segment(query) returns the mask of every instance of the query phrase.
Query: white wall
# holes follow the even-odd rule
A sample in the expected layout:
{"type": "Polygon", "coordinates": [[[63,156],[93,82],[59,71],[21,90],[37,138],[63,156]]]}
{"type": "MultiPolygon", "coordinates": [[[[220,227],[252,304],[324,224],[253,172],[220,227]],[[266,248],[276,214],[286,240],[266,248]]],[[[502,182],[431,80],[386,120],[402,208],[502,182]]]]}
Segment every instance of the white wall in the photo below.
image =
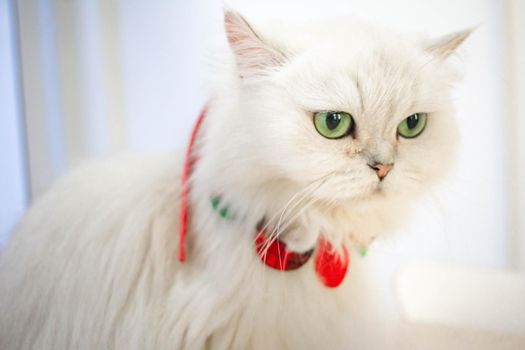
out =
{"type": "Polygon", "coordinates": [[[523,135],[525,128],[525,1],[517,0],[508,0],[507,5],[508,26],[505,35],[508,39],[510,53],[506,63],[508,76],[507,85],[509,93],[509,118],[511,129],[509,136],[511,146],[510,150],[512,154],[511,171],[513,176],[511,180],[513,205],[512,212],[513,216],[512,227],[511,255],[515,261],[514,265],[525,272],[525,214],[525,168],[525,139],[523,135]]]}
{"type": "Polygon", "coordinates": [[[222,27],[220,1],[216,0],[192,1],[145,1],[133,0],[119,2],[118,17],[121,50],[120,54],[122,69],[126,123],[126,133],[129,149],[136,151],[149,151],[172,150],[186,144],[189,131],[196,117],[209,97],[206,84],[208,64],[213,60],[209,48],[216,41],[222,38],[222,27]]]}
{"type": "Polygon", "coordinates": [[[59,56],[56,49],[57,39],[56,15],[51,5],[51,0],[21,0],[16,2],[18,12],[20,59],[22,74],[21,82],[23,99],[23,107],[26,130],[26,140],[29,171],[27,175],[30,180],[29,193],[34,197],[47,189],[52,181],[65,170],[65,155],[66,149],[63,138],[65,126],[61,118],[61,101],[68,101],[62,95],[63,91],[59,81],[59,56]]]}
{"type": "Polygon", "coordinates": [[[16,43],[16,33],[14,29],[16,25],[14,9],[8,0],[0,0],[0,174],[0,247],[7,241],[8,235],[15,223],[22,214],[26,205],[26,184],[25,149],[23,135],[23,126],[20,107],[20,102],[18,55],[16,43]]]}

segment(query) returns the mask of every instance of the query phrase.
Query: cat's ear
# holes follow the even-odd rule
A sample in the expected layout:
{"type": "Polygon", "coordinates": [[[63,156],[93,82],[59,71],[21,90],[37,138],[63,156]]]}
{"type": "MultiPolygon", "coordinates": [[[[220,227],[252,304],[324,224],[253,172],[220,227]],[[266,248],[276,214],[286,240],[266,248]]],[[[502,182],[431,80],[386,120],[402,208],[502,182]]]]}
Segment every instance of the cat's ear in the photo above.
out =
{"type": "Polygon", "coordinates": [[[472,28],[461,31],[452,33],[432,40],[426,43],[425,50],[430,53],[443,59],[447,58],[449,56],[456,51],[456,50],[468,37],[472,33],[473,29],[472,28]]]}
{"type": "Polygon", "coordinates": [[[268,44],[259,36],[245,19],[235,11],[225,10],[224,18],[224,22],[227,38],[235,57],[241,78],[264,75],[265,73],[281,66],[285,60],[285,56],[275,48],[268,44]]]}

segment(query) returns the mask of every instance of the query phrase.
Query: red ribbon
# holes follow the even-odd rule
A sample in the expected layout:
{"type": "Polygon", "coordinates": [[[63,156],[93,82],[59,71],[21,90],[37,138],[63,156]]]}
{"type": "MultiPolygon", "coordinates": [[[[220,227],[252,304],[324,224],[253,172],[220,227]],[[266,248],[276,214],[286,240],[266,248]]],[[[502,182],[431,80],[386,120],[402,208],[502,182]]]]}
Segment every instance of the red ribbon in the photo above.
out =
{"type": "Polygon", "coordinates": [[[181,178],[181,187],[180,202],[181,206],[180,217],[179,251],[179,261],[184,262],[186,258],[186,249],[185,245],[187,234],[189,203],[189,180],[193,166],[197,159],[193,154],[194,147],[199,129],[206,114],[207,109],[204,108],[198,118],[193,128],[187,150],[185,156],[182,175],[181,178]]]}

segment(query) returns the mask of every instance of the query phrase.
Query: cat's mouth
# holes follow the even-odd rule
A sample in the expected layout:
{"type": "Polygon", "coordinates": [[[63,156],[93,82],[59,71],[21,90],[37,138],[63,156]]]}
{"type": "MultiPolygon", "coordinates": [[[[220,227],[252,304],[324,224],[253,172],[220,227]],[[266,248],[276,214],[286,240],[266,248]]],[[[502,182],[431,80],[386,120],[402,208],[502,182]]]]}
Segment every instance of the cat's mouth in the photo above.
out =
{"type": "Polygon", "coordinates": [[[378,180],[375,184],[372,190],[373,193],[383,193],[383,195],[385,191],[385,187],[387,186],[386,180],[378,180]]]}
{"type": "Polygon", "coordinates": [[[349,204],[358,205],[359,203],[373,201],[383,198],[389,194],[392,183],[390,178],[379,179],[375,174],[368,176],[353,176],[345,172],[338,174],[334,174],[326,181],[315,187],[311,194],[311,199],[322,201],[329,201],[342,204],[349,204]]]}

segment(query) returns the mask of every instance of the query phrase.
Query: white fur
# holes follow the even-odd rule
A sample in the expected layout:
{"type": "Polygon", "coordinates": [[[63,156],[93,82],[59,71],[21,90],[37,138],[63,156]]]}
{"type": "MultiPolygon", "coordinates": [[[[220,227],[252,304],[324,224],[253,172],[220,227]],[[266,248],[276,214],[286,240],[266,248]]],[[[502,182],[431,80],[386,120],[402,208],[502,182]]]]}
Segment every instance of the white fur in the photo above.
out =
{"type": "MultiPolygon", "coordinates": [[[[383,321],[387,306],[382,304],[366,266],[374,257],[360,258],[352,249],[350,270],[342,286],[333,290],[320,283],[311,260],[297,271],[281,272],[269,269],[256,257],[254,243],[257,222],[264,216],[270,229],[297,251],[312,249],[321,233],[335,245],[367,245],[374,237],[383,237],[403,224],[411,199],[443,177],[451,161],[456,135],[448,91],[454,75],[435,44],[425,51],[426,42],[347,20],[333,19],[284,30],[275,25],[257,36],[247,35],[248,41],[230,41],[236,55],[226,63],[199,137],[198,151],[201,156],[191,180],[188,260],[183,264],[177,262],[181,158],[172,155],[137,159],[130,158],[86,165],[69,174],[30,209],[0,260],[0,349],[366,349],[383,348],[382,342],[396,348],[396,330],[383,321]],[[320,136],[313,126],[312,112],[329,109],[351,112],[357,126],[356,136],[331,141],[320,136]],[[396,128],[400,121],[416,111],[429,113],[427,129],[416,139],[396,138],[396,128]],[[237,218],[233,221],[224,220],[211,210],[209,195],[219,193],[237,218]],[[367,161],[395,162],[391,172],[381,183],[367,161]],[[269,62],[264,52],[265,45],[283,56],[269,62]],[[251,51],[250,44],[260,45],[251,51]]],[[[243,33],[242,22],[235,21],[229,35],[243,33]]],[[[451,40],[442,43],[448,56],[451,40]]]]}

